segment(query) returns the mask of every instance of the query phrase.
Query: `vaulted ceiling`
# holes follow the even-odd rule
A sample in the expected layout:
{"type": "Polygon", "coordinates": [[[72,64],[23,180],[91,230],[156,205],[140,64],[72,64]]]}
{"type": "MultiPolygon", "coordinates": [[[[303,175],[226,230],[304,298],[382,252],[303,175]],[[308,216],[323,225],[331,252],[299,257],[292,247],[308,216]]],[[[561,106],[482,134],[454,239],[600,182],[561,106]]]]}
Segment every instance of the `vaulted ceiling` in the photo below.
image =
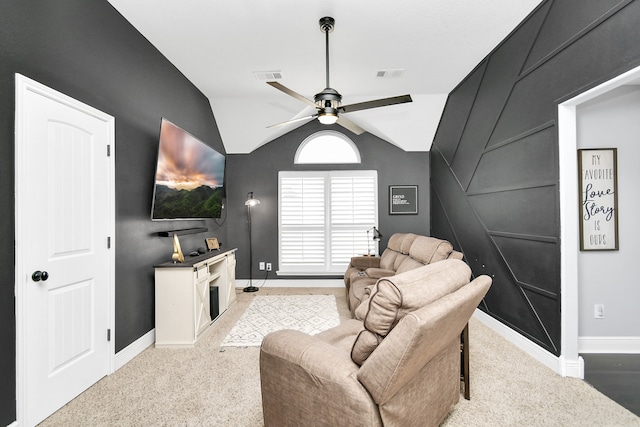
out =
{"type": "Polygon", "coordinates": [[[227,153],[247,153],[306,122],[300,121],[284,126],[268,128],[267,126],[314,113],[314,109],[266,84],[267,80],[256,77],[256,72],[279,72],[281,84],[309,99],[325,88],[325,36],[318,24],[320,18],[331,15],[335,20],[335,29],[330,34],[330,85],[341,93],[345,104],[411,93],[414,102],[344,114],[352,121],[371,133],[407,151],[428,151],[449,92],[542,1],[537,0],[232,0],[107,0],[197,87],[209,98],[227,153]],[[377,77],[379,71],[388,70],[387,77],[377,77]]]}

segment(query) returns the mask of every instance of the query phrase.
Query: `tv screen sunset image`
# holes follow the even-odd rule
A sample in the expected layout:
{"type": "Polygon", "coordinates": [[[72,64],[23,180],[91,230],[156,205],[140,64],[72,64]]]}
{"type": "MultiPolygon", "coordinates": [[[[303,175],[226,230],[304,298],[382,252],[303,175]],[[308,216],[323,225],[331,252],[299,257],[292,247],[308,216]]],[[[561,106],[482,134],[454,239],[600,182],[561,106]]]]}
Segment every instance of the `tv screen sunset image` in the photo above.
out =
{"type": "Polygon", "coordinates": [[[225,157],[213,149],[183,130],[164,119],[161,127],[158,159],[155,180],[155,191],[153,205],[152,219],[219,218],[221,214],[224,178],[225,157]]]}

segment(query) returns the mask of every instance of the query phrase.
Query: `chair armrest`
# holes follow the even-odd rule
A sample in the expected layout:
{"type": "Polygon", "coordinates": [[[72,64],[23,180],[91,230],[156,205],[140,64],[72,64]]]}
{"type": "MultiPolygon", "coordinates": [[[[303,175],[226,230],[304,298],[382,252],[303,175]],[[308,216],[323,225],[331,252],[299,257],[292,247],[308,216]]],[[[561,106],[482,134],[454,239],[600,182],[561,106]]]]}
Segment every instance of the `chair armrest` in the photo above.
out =
{"type": "Polygon", "coordinates": [[[389,270],[380,268],[369,268],[365,270],[365,272],[368,277],[378,279],[384,277],[388,277],[393,276],[397,273],[393,270],[389,270]]]}
{"type": "Polygon", "coordinates": [[[356,257],[352,257],[351,260],[350,265],[353,267],[361,270],[365,270],[369,268],[378,268],[380,265],[380,257],[362,256],[358,256],[356,257]]]}
{"type": "Polygon", "coordinates": [[[264,421],[266,427],[273,426],[315,425],[321,420],[324,425],[363,425],[363,419],[368,420],[367,425],[381,425],[377,407],[366,390],[356,378],[359,367],[350,359],[350,354],[333,346],[317,337],[291,330],[282,330],[268,334],[263,341],[260,352],[260,371],[264,421]]]}

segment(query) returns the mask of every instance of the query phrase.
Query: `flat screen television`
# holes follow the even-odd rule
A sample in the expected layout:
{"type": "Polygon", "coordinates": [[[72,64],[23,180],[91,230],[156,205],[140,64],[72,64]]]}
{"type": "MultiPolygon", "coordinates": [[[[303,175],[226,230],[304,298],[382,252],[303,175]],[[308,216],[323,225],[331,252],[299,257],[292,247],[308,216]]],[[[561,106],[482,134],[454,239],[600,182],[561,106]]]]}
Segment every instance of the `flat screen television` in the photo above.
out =
{"type": "Polygon", "coordinates": [[[220,218],[223,204],[225,156],[169,121],[163,118],[161,122],[155,182],[151,216],[152,220],[174,220],[220,218]]]}

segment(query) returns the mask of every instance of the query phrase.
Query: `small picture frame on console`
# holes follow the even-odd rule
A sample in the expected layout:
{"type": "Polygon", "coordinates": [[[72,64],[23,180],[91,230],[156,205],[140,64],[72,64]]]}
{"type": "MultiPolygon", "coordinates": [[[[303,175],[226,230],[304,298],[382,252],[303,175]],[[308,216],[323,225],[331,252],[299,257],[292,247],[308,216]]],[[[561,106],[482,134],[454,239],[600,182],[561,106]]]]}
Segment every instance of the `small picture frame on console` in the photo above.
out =
{"type": "Polygon", "coordinates": [[[218,238],[213,237],[211,238],[207,238],[205,239],[208,250],[210,251],[219,249],[219,243],[217,239],[218,238]]]}

